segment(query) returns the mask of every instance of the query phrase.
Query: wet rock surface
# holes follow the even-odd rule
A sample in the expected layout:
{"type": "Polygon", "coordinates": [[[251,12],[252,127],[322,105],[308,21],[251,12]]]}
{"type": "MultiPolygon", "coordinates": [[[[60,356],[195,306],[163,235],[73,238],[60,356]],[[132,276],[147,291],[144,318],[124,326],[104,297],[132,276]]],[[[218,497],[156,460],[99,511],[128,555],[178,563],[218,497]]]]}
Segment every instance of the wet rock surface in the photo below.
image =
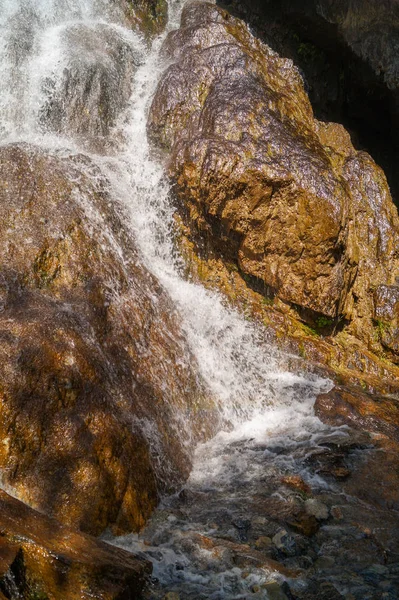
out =
{"type": "Polygon", "coordinates": [[[24,501],[69,525],[97,534],[110,524],[122,531],[138,529],[143,525],[158,501],[159,495],[189,475],[191,461],[190,456],[196,441],[206,435],[206,420],[199,404],[204,395],[195,371],[195,362],[180,330],[169,298],[141,264],[135,249],[107,195],[107,183],[86,157],[56,157],[31,146],[9,145],[0,150],[0,220],[3,243],[0,252],[0,277],[1,299],[0,328],[1,346],[0,429],[2,442],[0,455],[3,483],[11,486],[24,501]],[[181,430],[180,420],[189,419],[194,428],[181,430]]]}
{"type": "Polygon", "coordinates": [[[180,30],[169,35],[163,51],[174,62],[161,80],[152,105],[148,129],[153,142],[170,151],[169,172],[174,183],[183,220],[201,237],[197,247],[213,247],[221,257],[236,264],[241,274],[258,290],[300,309],[301,315],[308,323],[347,331],[373,348],[381,347],[375,328],[375,309],[372,292],[380,285],[394,285],[399,266],[397,252],[399,220],[383,173],[366,153],[355,151],[348,135],[341,126],[316,121],[298,71],[289,60],[283,59],[252,36],[242,22],[208,3],[193,3],[184,8],[180,30]]]}
{"type": "Polygon", "coordinates": [[[134,24],[138,24],[140,28],[146,36],[151,36],[155,34],[158,34],[164,29],[167,22],[168,10],[168,5],[167,0],[124,0],[128,17],[134,24]]]}
{"type": "Polygon", "coordinates": [[[0,490],[0,597],[9,599],[26,598],[64,600],[87,599],[110,600],[136,598],[141,597],[141,592],[151,572],[150,563],[119,550],[89,536],[62,526],[55,520],[47,517],[31,509],[19,501],[0,490]]]}
{"type": "Polygon", "coordinates": [[[83,147],[93,151],[104,153],[112,148],[112,129],[116,127],[118,120],[129,101],[132,91],[131,86],[133,74],[140,63],[141,57],[139,51],[133,51],[126,30],[125,39],[120,29],[102,23],[89,25],[83,24],[76,24],[66,28],[60,34],[67,53],[63,58],[62,77],[59,72],[61,66],[55,65],[54,71],[45,84],[45,103],[41,110],[40,121],[43,128],[54,133],[72,137],[83,147]]]}

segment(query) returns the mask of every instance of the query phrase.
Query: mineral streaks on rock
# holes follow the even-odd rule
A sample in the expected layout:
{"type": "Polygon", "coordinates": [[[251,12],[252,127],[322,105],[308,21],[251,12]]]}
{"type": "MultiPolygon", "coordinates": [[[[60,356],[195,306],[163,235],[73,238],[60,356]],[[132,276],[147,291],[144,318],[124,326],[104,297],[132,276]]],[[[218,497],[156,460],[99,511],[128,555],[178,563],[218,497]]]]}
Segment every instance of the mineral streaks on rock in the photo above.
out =
{"type": "Polygon", "coordinates": [[[226,257],[237,262],[242,272],[284,301],[329,318],[351,322],[354,332],[371,340],[373,336],[373,286],[391,281],[399,266],[397,253],[399,222],[384,175],[367,154],[355,152],[348,135],[341,126],[316,121],[298,71],[289,60],[283,59],[252,36],[244,24],[211,4],[195,2],[184,7],[180,29],[167,37],[163,51],[173,62],[161,80],[151,108],[148,130],[153,142],[171,151],[169,169],[185,218],[226,257]]]}
{"type": "Polygon", "coordinates": [[[35,511],[0,490],[0,598],[50,598],[54,600],[93,600],[113,600],[124,597],[128,598],[133,597],[138,598],[151,571],[151,565],[145,560],[134,557],[129,553],[106,544],[89,536],[62,526],[57,521],[35,511]]]}
{"type": "Polygon", "coordinates": [[[168,5],[167,0],[123,0],[124,9],[128,19],[134,26],[138,26],[146,37],[152,36],[160,33],[166,26],[168,14],[168,5]]]}
{"type": "Polygon", "coordinates": [[[2,148],[0,155],[0,227],[3,242],[0,251],[0,382],[0,433],[1,437],[0,462],[4,483],[13,487],[19,497],[36,508],[71,526],[98,534],[111,524],[119,531],[136,530],[144,524],[158,500],[158,494],[186,477],[190,469],[190,454],[187,447],[203,436],[204,418],[198,404],[202,391],[195,372],[195,362],[180,331],[169,299],[138,259],[135,249],[107,195],[107,184],[87,158],[61,159],[53,157],[31,146],[10,145],[2,148]],[[181,431],[180,422],[183,415],[193,424],[193,431],[181,431]]]}

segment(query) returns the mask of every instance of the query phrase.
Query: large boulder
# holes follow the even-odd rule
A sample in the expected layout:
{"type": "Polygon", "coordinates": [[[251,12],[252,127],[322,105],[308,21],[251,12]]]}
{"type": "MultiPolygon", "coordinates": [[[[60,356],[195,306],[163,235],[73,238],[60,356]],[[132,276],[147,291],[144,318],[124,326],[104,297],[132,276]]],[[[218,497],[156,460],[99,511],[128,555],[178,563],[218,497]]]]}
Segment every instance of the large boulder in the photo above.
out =
{"type": "Polygon", "coordinates": [[[202,386],[197,378],[195,361],[183,336],[173,305],[158,283],[141,264],[131,238],[109,198],[107,183],[95,167],[85,157],[63,158],[52,156],[31,146],[8,145],[0,149],[0,227],[2,242],[0,250],[0,460],[3,484],[11,486],[15,494],[29,504],[69,525],[96,534],[111,524],[119,531],[137,530],[144,524],[158,500],[159,493],[171,489],[189,474],[192,449],[197,441],[213,430],[201,410],[202,386]]]}
{"type": "Polygon", "coordinates": [[[151,565],[146,561],[89,536],[69,529],[52,519],[31,509],[19,501],[0,490],[0,598],[18,598],[62,600],[121,600],[141,597],[141,592],[151,571],[151,565]]]}
{"type": "Polygon", "coordinates": [[[209,3],[194,2],[184,7],[180,30],[168,35],[163,51],[173,63],[162,77],[151,108],[148,130],[154,143],[170,152],[169,168],[184,219],[227,259],[237,263],[243,275],[264,292],[300,309],[304,317],[313,323],[321,318],[341,325],[346,323],[356,335],[372,344],[375,340],[373,290],[380,284],[393,284],[399,268],[397,252],[399,221],[384,174],[366,153],[355,151],[343,126],[316,121],[300,75],[290,60],[284,59],[251,35],[244,23],[209,3]]]}

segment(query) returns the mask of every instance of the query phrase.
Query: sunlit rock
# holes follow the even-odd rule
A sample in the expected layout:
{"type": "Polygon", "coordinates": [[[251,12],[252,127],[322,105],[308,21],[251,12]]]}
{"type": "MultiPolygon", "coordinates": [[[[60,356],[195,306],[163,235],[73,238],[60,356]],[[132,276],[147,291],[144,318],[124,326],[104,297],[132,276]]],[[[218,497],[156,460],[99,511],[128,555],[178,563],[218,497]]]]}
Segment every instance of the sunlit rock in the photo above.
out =
{"type": "Polygon", "coordinates": [[[87,600],[95,598],[103,600],[115,600],[122,597],[141,597],[141,592],[151,571],[151,564],[145,560],[137,558],[126,552],[108,545],[89,536],[60,525],[57,521],[35,511],[0,490],[0,598],[26,598],[62,600],[87,600]]]}
{"type": "Polygon", "coordinates": [[[366,153],[356,151],[343,127],[315,120],[300,74],[291,61],[282,58],[251,35],[244,24],[211,4],[194,2],[184,8],[180,30],[169,35],[163,50],[173,62],[162,78],[152,105],[148,129],[153,142],[170,152],[169,168],[184,219],[226,259],[237,263],[240,271],[260,289],[301,310],[303,317],[313,323],[320,321],[343,327],[372,347],[376,342],[373,289],[380,284],[392,284],[398,271],[399,221],[384,174],[366,153]]]}

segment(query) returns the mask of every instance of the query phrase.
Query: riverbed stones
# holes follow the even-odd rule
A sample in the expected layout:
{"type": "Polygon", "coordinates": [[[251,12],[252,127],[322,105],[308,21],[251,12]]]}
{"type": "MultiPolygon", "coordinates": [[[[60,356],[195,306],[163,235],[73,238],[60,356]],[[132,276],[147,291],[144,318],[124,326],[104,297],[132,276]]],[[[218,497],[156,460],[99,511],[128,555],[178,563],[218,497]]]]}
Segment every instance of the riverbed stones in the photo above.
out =
{"type": "Polygon", "coordinates": [[[271,582],[269,583],[268,583],[263,586],[264,588],[267,592],[269,600],[288,600],[287,596],[284,592],[278,582],[271,582]]]}
{"type": "Polygon", "coordinates": [[[295,556],[297,550],[295,538],[291,535],[284,529],[282,529],[272,538],[272,542],[279,552],[286,556],[295,556]]]}
{"type": "Polygon", "coordinates": [[[272,545],[272,540],[270,537],[266,536],[260,536],[255,542],[255,548],[258,550],[265,551],[269,551],[272,545]]]}
{"type": "Polygon", "coordinates": [[[314,516],[318,520],[322,521],[328,519],[329,515],[329,511],[327,506],[318,500],[313,498],[306,500],[304,505],[305,507],[305,511],[310,515],[314,516]]]}
{"type": "Polygon", "coordinates": [[[110,199],[108,184],[87,157],[59,158],[29,145],[9,145],[0,149],[0,293],[1,301],[0,324],[0,464],[4,484],[11,486],[15,494],[29,504],[69,525],[97,535],[110,525],[120,532],[137,530],[143,526],[157,503],[160,492],[170,490],[189,475],[191,449],[205,434],[207,418],[201,407],[202,387],[197,377],[195,361],[182,333],[171,302],[157,282],[141,264],[130,235],[110,199]],[[199,429],[180,426],[186,419],[199,429]]]}

